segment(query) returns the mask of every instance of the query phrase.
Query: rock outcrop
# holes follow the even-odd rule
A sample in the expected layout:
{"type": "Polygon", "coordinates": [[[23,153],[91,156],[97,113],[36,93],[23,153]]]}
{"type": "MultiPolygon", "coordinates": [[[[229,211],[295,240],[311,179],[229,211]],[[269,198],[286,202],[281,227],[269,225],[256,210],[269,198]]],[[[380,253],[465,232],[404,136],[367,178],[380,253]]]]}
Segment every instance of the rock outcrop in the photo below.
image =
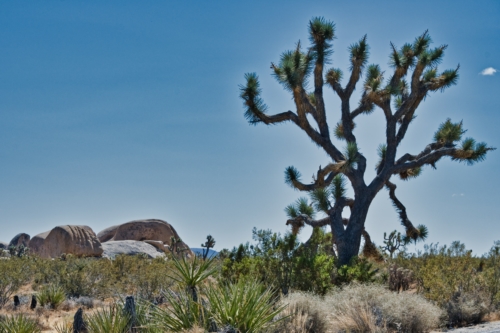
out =
{"type": "Polygon", "coordinates": [[[30,239],[30,237],[28,234],[24,233],[19,233],[21,234],[17,234],[9,243],[8,245],[9,249],[11,246],[17,247],[21,245],[28,247],[30,239]]]}
{"type": "MultiPolygon", "coordinates": [[[[171,238],[180,239],[179,235],[171,225],[165,221],[157,219],[148,219],[144,220],[138,220],[132,221],[105,229],[98,234],[101,242],[130,240],[141,241],[161,241],[166,245],[170,245],[173,239],[171,238]]],[[[185,242],[179,241],[176,245],[178,249],[184,249],[190,254],[192,254],[185,242]]]]}
{"type": "Polygon", "coordinates": [[[0,242],[0,250],[8,249],[8,244],[4,242],[0,242]]]}
{"type": "Polygon", "coordinates": [[[102,256],[106,258],[113,259],[119,255],[144,255],[150,258],[155,258],[161,256],[165,256],[164,252],[160,251],[152,245],[142,241],[128,240],[123,240],[119,241],[110,241],[102,243],[103,252],[102,256]]]}
{"type": "Polygon", "coordinates": [[[37,251],[33,252],[43,258],[54,258],[59,257],[63,254],[71,254],[80,257],[98,257],[102,255],[103,251],[102,246],[97,237],[90,227],[86,226],[70,225],[56,226],[47,234],[42,242],[43,237],[45,233],[40,234],[35,244],[37,251]]]}
{"type": "Polygon", "coordinates": [[[112,239],[114,236],[116,232],[116,231],[120,225],[114,225],[103,230],[96,235],[101,243],[106,242],[112,239]]]}
{"type": "Polygon", "coordinates": [[[36,235],[32,238],[31,239],[29,243],[30,252],[36,254],[38,254],[41,250],[43,244],[50,231],[47,231],[36,235]]]}

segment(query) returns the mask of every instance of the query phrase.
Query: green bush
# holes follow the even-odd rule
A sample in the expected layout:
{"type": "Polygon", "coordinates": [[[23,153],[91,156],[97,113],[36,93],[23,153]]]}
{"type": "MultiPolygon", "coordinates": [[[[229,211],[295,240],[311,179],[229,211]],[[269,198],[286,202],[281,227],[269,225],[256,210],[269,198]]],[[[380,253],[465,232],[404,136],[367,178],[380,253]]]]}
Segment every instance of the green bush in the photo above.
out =
{"type": "Polygon", "coordinates": [[[29,259],[13,257],[8,259],[0,259],[0,308],[2,308],[11,298],[18,289],[29,281],[32,274],[32,263],[29,259]]]}

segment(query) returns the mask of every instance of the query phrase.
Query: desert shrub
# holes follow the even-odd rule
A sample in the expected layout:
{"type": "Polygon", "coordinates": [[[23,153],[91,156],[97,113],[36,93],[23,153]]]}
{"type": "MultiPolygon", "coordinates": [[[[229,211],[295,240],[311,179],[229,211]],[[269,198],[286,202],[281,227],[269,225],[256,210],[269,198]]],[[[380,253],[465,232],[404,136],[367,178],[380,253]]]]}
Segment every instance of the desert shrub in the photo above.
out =
{"type": "Polygon", "coordinates": [[[65,300],[66,296],[63,289],[59,286],[52,284],[41,287],[36,297],[38,302],[42,307],[47,306],[53,309],[57,309],[65,300]]]}
{"type": "Polygon", "coordinates": [[[358,284],[352,284],[341,289],[337,289],[326,297],[324,303],[325,307],[330,309],[331,313],[329,316],[334,324],[338,325],[339,329],[350,330],[358,330],[362,327],[373,327],[374,324],[378,329],[382,331],[386,328],[410,333],[425,332],[435,327],[439,326],[442,315],[442,311],[436,306],[429,302],[419,295],[403,293],[397,294],[386,289],[382,286],[377,284],[362,285],[358,284]]]}
{"type": "Polygon", "coordinates": [[[207,297],[211,316],[219,327],[229,326],[242,333],[258,333],[278,323],[274,320],[286,306],[276,304],[277,300],[272,290],[255,281],[246,281],[242,280],[236,284],[212,286],[206,290],[207,297]]]}
{"type": "Polygon", "coordinates": [[[500,241],[496,241],[493,246],[489,252],[481,262],[479,269],[480,271],[484,271],[485,280],[489,294],[490,298],[490,302],[493,308],[500,308],[500,241]]]}
{"type": "Polygon", "coordinates": [[[463,326],[480,323],[489,312],[489,299],[486,293],[476,291],[474,292],[463,292],[457,291],[445,305],[445,309],[448,316],[448,325],[454,327],[463,326]]]}
{"type": "Polygon", "coordinates": [[[295,234],[288,233],[283,236],[270,230],[258,230],[254,228],[253,233],[254,245],[242,244],[231,251],[222,252],[221,280],[225,283],[236,283],[239,279],[248,277],[255,278],[267,285],[279,289],[284,296],[291,290],[311,291],[320,294],[324,294],[333,287],[334,259],[327,250],[331,247],[331,234],[325,232],[320,228],[315,228],[312,236],[306,244],[299,243],[295,234]]]}
{"type": "Polygon", "coordinates": [[[7,259],[0,259],[0,308],[4,306],[18,289],[29,281],[31,276],[32,262],[26,258],[21,258],[14,257],[7,259]]]}
{"type": "Polygon", "coordinates": [[[138,256],[133,256],[119,255],[111,263],[110,289],[116,294],[133,294],[142,299],[153,301],[161,295],[163,291],[169,289],[173,284],[173,280],[167,276],[173,270],[173,265],[170,261],[160,257],[153,259],[142,258],[138,256]]]}
{"type": "Polygon", "coordinates": [[[41,332],[40,326],[36,320],[29,317],[23,314],[7,316],[0,320],[0,333],[37,333],[41,332]]]}
{"type": "Polygon", "coordinates": [[[327,331],[328,324],[321,309],[319,307],[322,301],[321,297],[316,295],[302,292],[294,292],[281,299],[281,304],[286,305],[285,309],[279,314],[279,318],[283,318],[271,332],[309,333],[321,333],[327,331]]]}
{"type": "MultiPolygon", "coordinates": [[[[290,322],[302,320],[296,315],[308,317],[305,321],[304,330],[296,332],[312,333],[333,332],[391,332],[395,331],[412,333],[427,332],[441,325],[443,313],[438,307],[429,302],[419,295],[404,293],[394,293],[378,284],[353,284],[335,289],[324,297],[320,297],[308,294],[302,294],[292,293],[289,297],[283,298],[282,303],[287,304],[292,316],[287,320],[290,322]]],[[[287,332],[286,328],[276,332],[287,332]]]]}
{"type": "Polygon", "coordinates": [[[34,279],[34,288],[36,289],[40,286],[49,283],[59,285],[64,291],[68,297],[78,297],[83,296],[104,297],[109,296],[109,284],[112,280],[110,275],[111,269],[111,265],[110,261],[106,259],[84,258],[79,258],[67,255],[62,259],[51,260],[45,259],[38,259],[36,263],[36,267],[34,279]]]}
{"type": "Polygon", "coordinates": [[[344,284],[354,282],[358,282],[365,283],[374,281],[376,272],[373,268],[373,264],[365,258],[361,257],[356,257],[352,259],[352,260],[350,265],[344,265],[338,268],[335,278],[336,284],[344,284]]]}
{"type": "Polygon", "coordinates": [[[453,242],[450,246],[426,245],[424,252],[411,255],[403,253],[396,259],[398,266],[409,269],[413,272],[419,293],[422,293],[426,298],[436,302],[443,307],[452,297],[457,291],[470,292],[484,288],[484,282],[478,269],[481,259],[472,256],[472,251],[466,249],[465,245],[459,242],[453,242]]]}

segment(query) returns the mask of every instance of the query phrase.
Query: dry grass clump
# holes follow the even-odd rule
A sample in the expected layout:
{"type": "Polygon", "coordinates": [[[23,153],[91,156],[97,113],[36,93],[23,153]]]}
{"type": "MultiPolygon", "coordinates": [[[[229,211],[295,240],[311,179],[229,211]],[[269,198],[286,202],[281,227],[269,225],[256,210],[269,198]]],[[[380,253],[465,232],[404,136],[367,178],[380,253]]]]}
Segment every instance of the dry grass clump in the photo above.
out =
{"type": "Polygon", "coordinates": [[[390,291],[380,285],[372,284],[368,285],[353,284],[337,289],[323,298],[304,294],[292,294],[283,301],[290,306],[286,310],[291,316],[283,325],[289,325],[279,332],[313,333],[360,332],[406,332],[410,333],[427,332],[440,325],[443,312],[436,306],[430,303],[419,295],[402,293],[398,294],[390,291]],[[296,328],[291,324],[295,322],[296,328]]]}
{"type": "Polygon", "coordinates": [[[272,332],[306,333],[327,332],[327,323],[320,308],[322,300],[320,296],[309,294],[302,292],[297,292],[288,295],[282,302],[288,305],[281,313],[280,317],[285,319],[279,323],[277,327],[272,332]]]}
{"type": "Polygon", "coordinates": [[[488,295],[480,291],[472,291],[468,292],[456,292],[445,305],[445,308],[448,315],[448,321],[449,325],[454,327],[480,323],[490,311],[488,295]]]}

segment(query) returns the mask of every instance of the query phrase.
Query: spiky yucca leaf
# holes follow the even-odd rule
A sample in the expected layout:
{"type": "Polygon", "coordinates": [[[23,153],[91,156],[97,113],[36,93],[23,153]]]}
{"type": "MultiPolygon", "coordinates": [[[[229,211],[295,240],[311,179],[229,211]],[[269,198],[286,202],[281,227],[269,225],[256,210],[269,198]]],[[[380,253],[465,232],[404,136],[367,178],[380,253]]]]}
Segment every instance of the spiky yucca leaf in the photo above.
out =
{"type": "Polygon", "coordinates": [[[440,125],[438,129],[434,135],[435,142],[446,144],[452,143],[460,140],[462,136],[466,131],[462,126],[462,120],[458,123],[452,123],[449,117],[445,122],[440,125]]]}
{"type": "Polygon", "coordinates": [[[343,75],[343,71],[337,68],[332,68],[328,70],[325,77],[325,81],[332,86],[336,85],[334,84],[339,84],[342,79],[343,75]]]}
{"type": "Polygon", "coordinates": [[[307,95],[307,96],[309,100],[312,105],[316,106],[316,98],[314,92],[312,92],[307,95]]]}
{"type": "Polygon", "coordinates": [[[315,209],[319,211],[324,211],[322,212],[328,213],[328,211],[331,207],[329,196],[330,194],[327,188],[318,188],[311,192],[310,191],[310,196],[315,209]]]}
{"type": "Polygon", "coordinates": [[[331,43],[328,42],[335,38],[335,25],[333,22],[325,20],[323,17],[314,17],[309,23],[309,38],[313,46],[312,48],[321,63],[324,61],[324,57],[330,53],[331,43]]]}
{"type": "MultiPolygon", "coordinates": [[[[341,140],[345,140],[343,125],[341,122],[339,123],[337,123],[333,131],[334,136],[338,139],[341,140]]],[[[351,122],[351,129],[354,129],[356,126],[357,125],[353,122],[351,122]]]]}
{"type": "Polygon", "coordinates": [[[312,67],[312,63],[313,57],[311,53],[303,53],[300,49],[300,41],[294,51],[287,51],[282,54],[278,66],[271,64],[274,71],[273,74],[277,81],[284,86],[287,90],[291,91],[300,86],[304,86],[306,78],[310,74],[312,67]]]}
{"type": "Polygon", "coordinates": [[[376,165],[375,169],[378,170],[382,167],[382,163],[383,164],[386,157],[387,149],[387,145],[385,144],[380,144],[377,149],[377,153],[379,157],[379,160],[376,165]]]}
{"type": "Polygon", "coordinates": [[[356,43],[352,44],[349,48],[350,53],[351,57],[350,62],[351,60],[351,69],[357,66],[361,67],[361,68],[365,66],[368,60],[369,52],[369,47],[367,43],[367,35],[365,35],[356,43]]]}
{"type": "Polygon", "coordinates": [[[487,152],[496,148],[488,147],[486,143],[482,142],[478,143],[472,138],[465,138],[462,142],[460,147],[456,151],[451,160],[456,160],[467,163],[468,165],[472,165],[477,162],[483,161],[486,157],[487,152]]]}
{"type": "Polygon", "coordinates": [[[246,333],[255,333],[262,332],[278,323],[275,319],[278,315],[285,307],[277,305],[277,298],[272,290],[255,281],[246,281],[241,278],[237,284],[221,285],[208,288],[206,292],[210,306],[210,310],[212,317],[219,327],[232,326],[237,332],[246,333]]]}
{"type": "Polygon", "coordinates": [[[285,212],[288,218],[292,219],[297,217],[300,215],[296,206],[294,205],[296,204],[290,204],[284,208],[285,212]]]}
{"type": "Polygon", "coordinates": [[[246,85],[239,85],[240,92],[240,96],[244,101],[245,109],[245,117],[249,123],[254,125],[262,121],[260,119],[258,116],[260,114],[265,114],[267,110],[267,107],[260,96],[261,92],[260,85],[258,77],[256,73],[246,73],[245,75],[246,85]]]}
{"type": "Polygon", "coordinates": [[[0,332],[5,333],[40,333],[41,329],[37,321],[21,313],[22,314],[16,315],[12,315],[4,317],[0,322],[0,332]]]}
{"type": "Polygon", "coordinates": [[[348,142],[345,151],[344,150],[345,163],[343,167],[343,172],[347,172],[351,170],[356,167],[358,160],[358,148],[356,143],[354,142],[348,142]]]}
{"type": "Polygon", "coordinates": [[[337,174],[334,178],[330,187],[331,188],[331,192],[333,196],[336,200],[341,199],[339,198],[344,197],[347,191],[346,186],[346,181],[345,177],[341,174],[337,174]]]}
{"type": "Polygon", "coordinates": [[[88,331],[92,333],[127,333],[130,319],[124,312],[122,307],[116,304],[114,304],[106,308],[98,309],[91,314],[85,316],[85,321],[88,331]]]}
{"type": "Polygon", "coordinates": [[[301,174],[294,166],[290,166],[285,169],[285,183],[294,188],[295,188],[294,184],[292,183],[295,181],[300,181],[301,175],[301,174]]]}
{"type": "Polygon", "coordinates": [[[432,40],[428,33],[427,29],[422,35],[416,38],[413,44],[412,49],[413,52],[415,56],[418,56],[423,52],[427,50],[429,46],[432,42],[432,40]]]}
{"type": "Polygon", "coordinates": [[[403,180],[409,180],[413,178],[417,178],[421,173],[422,172],[422,168],[420,167],[414,167],[416,168],[409,169],[399,173],[400,178],[403,180]]]}
{"type": "Polygon", "coordinates": [[[430,68],[423,74],[423,78],[424,82],[430,82],[437,77],[437,68],[430,68]]]}
{"type": "Polygon", "coordinates": [[[169,291],[163,293],[164,296],[169,306],[164,308],[158,307],[154,307],[152,313],[151,327],[162,331],[160,332],[184,332],[196,326],[202,327],[206,326],[209,317],[206,313],[206,309],[201,303],[201,301],[196,302],[191,299],[190,295],[184,292],[181,292],[176,295],[169,291]]]}
{"type": "Polygon", "coordinates": [[[288,205],[285,209],[285,211],[288,217],[292,219],[297,217],[300,215],[306,215],[312,218],[314,217],[315,213],[314,208],[308,203],[308,199],[304,197],[300,197],[295,203],[288,205]]]}
{"type": "Polygon", "coordinates": [[[459,76],[458,71],[460,67],[459,66],[454,70],[446,70],[442,72],[440,76],[432,80],[433,81],[430,89],[434,91],[439,90],[443,91],[447,88],[452,86],[456,84],[458,80],[459,76]]]}
{"type": "Polygon", "coordinates": [[[380,66],[375,64],[370,64],[372,65],[369,65],[366,72],[367,72],[365,82],[364,84],[365,90],[374,92],[378,91],[381,84],[383,80],[383,74],[380,69],[380,66]]]}

